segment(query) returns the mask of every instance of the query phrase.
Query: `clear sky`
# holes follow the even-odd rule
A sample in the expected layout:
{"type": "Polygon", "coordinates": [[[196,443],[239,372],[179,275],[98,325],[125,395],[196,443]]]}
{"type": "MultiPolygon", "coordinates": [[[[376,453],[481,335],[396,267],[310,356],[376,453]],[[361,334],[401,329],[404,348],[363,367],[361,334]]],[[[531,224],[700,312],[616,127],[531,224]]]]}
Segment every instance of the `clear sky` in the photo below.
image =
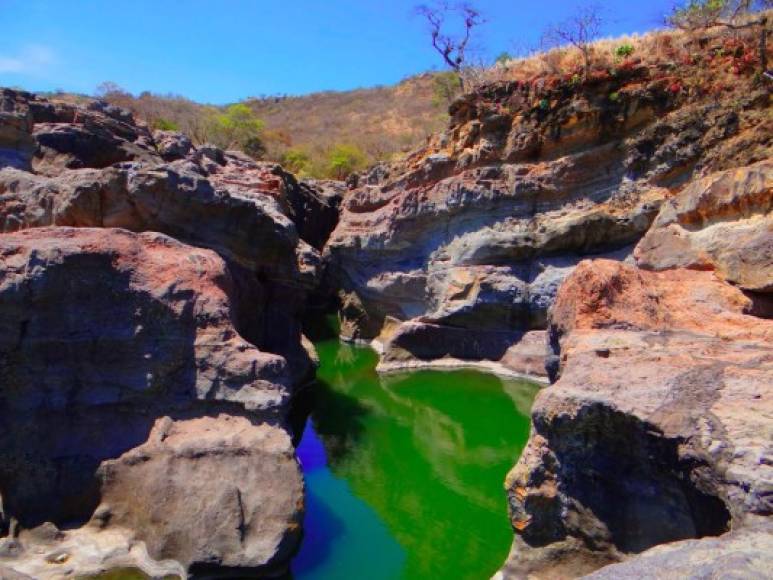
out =
{"type": "MultiPolygon", "coordinates": [[[[161,93],[177,93],[201,102],[224,103],[262,94],[299,94],[332,89],[341,90],[396,82],[409,75],[442,67],[440,58],[430,47],[425,23],[412,12],[417,0],[0,0],[0,85],[43,91],[58,89],[91,94],[99,83],[110,80],[135,93],[145,90],[161,93]]],[[[564,19],[583,1],[577,0],[479,0],[473,3],[486,15],[487,22],[477,33],[477,48],[484,57],[536,46],[545,26],[564,19]]],[[[644,31],[658,26],[673,0],[607,0],[595,3],[602,7],[606,16],[605,35],[644,31]]]]}

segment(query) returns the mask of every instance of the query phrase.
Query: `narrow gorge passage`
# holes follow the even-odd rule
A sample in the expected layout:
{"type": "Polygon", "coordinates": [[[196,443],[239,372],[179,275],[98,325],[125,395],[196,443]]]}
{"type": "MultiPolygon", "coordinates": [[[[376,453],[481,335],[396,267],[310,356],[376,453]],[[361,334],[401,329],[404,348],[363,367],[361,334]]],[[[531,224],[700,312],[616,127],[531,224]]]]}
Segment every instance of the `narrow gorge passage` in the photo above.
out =
{"type": "Polygon", "coordinates": [[[478,371],[422,371],[385,375],[376,374],[377,354],[370,348],[340,343],[334,334],[314,341],[322,364],[318,370],[311,415],[298,451],[307,485],[307,509],[303,544],[291,567],[295,580],[360,578],[365,572],[370,579],[419,578],[490,578],[507,554],[512,538],[503,489],[504,476],[522,451],[529,434],[529,411],[539,386],[528,381],[503,379],[478,371]]]}

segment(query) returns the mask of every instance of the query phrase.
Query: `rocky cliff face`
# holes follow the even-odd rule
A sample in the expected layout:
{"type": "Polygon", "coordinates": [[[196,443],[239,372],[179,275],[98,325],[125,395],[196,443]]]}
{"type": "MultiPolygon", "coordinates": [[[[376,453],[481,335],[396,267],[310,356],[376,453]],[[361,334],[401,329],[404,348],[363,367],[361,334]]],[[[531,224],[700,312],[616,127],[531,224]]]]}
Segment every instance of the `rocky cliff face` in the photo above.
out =
{"type": "Polygon", "coordinates": [[[114,567],[137,567],[152,575],[199,573],[228,570],[228,575],[281,573],[299,540],[304,488],[287,424],[290,399],[299,384],[311,377],[313,364],[301,341],[300,318],[306,295],[318,285],[321,247],[337,219],[337,193],[300,183],[280,168],[210,147],[194,148],[183,135],[148,131],[123,110],[97,103],[85,108],[47,102],[26,93],[3,90],[0,102],[0,533],[0,565],[39,579],[94,573],[114,567]]]}
{"type": "Polygon", "coordinates": [[[340,221],[325,250],[340,295],[343,339],[372,341],[382,351],[380,370],[426,365],[483,364],[498,371],[549,377],[554,383],[536,397],[530,443],[505,483],[516,540],[500,576],[508,578],[572,578],[621,561],[597,577],[656,577],[659,565],[699,576],[717,574],[732,562],[751,576],[769,565],[763,542],[771,516],[773,416],[772,286],[773,200],[768,88],[749,74],[737,73],[734,85],[710,92],[690,80],[700,66],[721,75],[723,63],[708,58],[647,66],[633,63],[611,74],[595,74],[586,82],[557,78],[489,85],[455,102],[449,129],[403,162],[378,167],[362,177],[344,201],[340,221]]]}
{"type": "Polygon", "coordinates": [[[506,481],[511,517],[517,537],[504,572],[505,577],[572,577],[647,550],[644,555],[592,577],[657,577],[657,566],[676,567],[692,577],[717,574],[735,559],[751,578],[770,562],[759,542],[766,536],[773,509],[770,498],[773,481],[770,458],[773,454],[773,326],[770,293],[770,242],[773,237],[770,204],[773,197],[773,164],[767,161],[745,168],[718,173],[693,183],[667,202],[634,253],[639,267],[606,260],[583,261],[561,287],[551,313],[549,329],[557,382],[539,395],[533,409],[533,428],[528,447],[506,481]],[[678,544],[672,549],[648,549],[664,543],[730,532],[718,540],[678,544]]]}
{"type": "MultiPolygon", "coordinates": [[[[364,176],[343,203],[341,219],[327,247],[333,278],[341,290],[343,338],[373,340],[383,349],[382,369],[421,364],[498,361],[498,369],[542,374],[534,345],[544,342],[548,311],[562,282],[583,258],[602,257],[630,261],[633,247],[648,230],[663,203],[693,177],[767,158],[770,152],[770,136],[764,125],[769,98],[766,89],[741,76],[736,87],[719,98],[685,88],[669,67],[631,65],[610,76],[596,75],[585,84],[559,79],[529,83],[503,83],[482,88],[453,104],[450,128],[404,162],[377,168],[364,176]]],[[[688,65],[680,73],[691,74],[688,65]]]]}

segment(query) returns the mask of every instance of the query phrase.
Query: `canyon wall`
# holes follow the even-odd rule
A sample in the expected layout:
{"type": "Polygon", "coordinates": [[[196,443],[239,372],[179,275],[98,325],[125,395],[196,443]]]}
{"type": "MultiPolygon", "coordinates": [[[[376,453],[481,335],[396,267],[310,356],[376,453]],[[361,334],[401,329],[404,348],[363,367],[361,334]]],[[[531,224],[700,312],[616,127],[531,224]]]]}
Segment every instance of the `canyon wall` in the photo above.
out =
{"type": "Polygon", "coordinates": [[[0,566],[34,578],[57,578],[124,567],[138,568],[151,575],[226,572],[229,576],[282,573],[299,541],[303,508],[303,482],[287,420],[293,392],[313,377],[313,361],[303,344],[300,318],[307,296],[319,283],[322,244],[337,220],[337,192],[299,183],[281,168],[207,146],[195,148],[183,134],[150,131],[125,111],[96,101],[85,108],[50,102],[27,93],[3,89],[0,100],[0,466],[0,566]]]}
{"type": "Polygon", "coordinates": [[[727,52],[719,40],[710,38],[683,62],[630,63],[613,72],[595,70],[585,82],[556,75],[531,82],[501,82],[481,87],[452,104],[450,128],[403,161],[377,167],[361,177],[342,204],[341,218],[325,250],[330,276],[339,292],[342,339],[370,341],[381,352],[380,370],[432,366],[480,365],[498,372],[523,374],[553,382],[536,397],[530,442],[505,483],[515,542],[499,578],[664,577],[664,566],[675,571],[671,577],[707,577],[733,566],[741,577],[764,577],[771,563],[766,540],[770,532],[773,446],[773,323],[773,206],[769,83],[749,70],[736,69],[727,85],[728,66],[744,49],[727,52]],[[705,83],[706,74],[718,80],[710,91],[705,83]]]}
{"type": "MultiPolygon", "coordinates": [[[[601,257],[630,262],[634,246],[648,230],[664,201],[695,177],[765,159],[770,152],[770,134],[765,125],[769,96],[766,88],[742,75],[733,89],[719,97],[687,89],[667,62],[657,67],[634,63],[611,74],[594,74],[586,83],[559,77],[532,82],[503,82],[483,87],[452,104],[450,128],[403,161],[375,168],[363,176],[342,205],[341,219],[325,250],[330,263],[330,276],[340,291],[343,339],[372,341],[382,352],[381,370],[432,364],[463,364],[483,361],[494,370],[544,376],[544,345],[548,311],[562,282],[582,259],[601,257]]],[[[678,67],[679,75],[695,74],[688,65],[678,67]]]]}

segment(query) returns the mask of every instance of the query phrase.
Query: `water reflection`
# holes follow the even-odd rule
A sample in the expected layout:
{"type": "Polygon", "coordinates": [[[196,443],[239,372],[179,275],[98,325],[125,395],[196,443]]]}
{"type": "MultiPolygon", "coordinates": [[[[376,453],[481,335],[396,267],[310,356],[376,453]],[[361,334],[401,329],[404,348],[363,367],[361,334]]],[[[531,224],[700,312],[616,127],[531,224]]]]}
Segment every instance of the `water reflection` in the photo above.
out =
{"type": "Polygon", "coordinates": [[[372,558],[376,558],[379,578],[488,578],[504,560],[513,536],[506,517],[503,478],[519,455],[529,434],[528,409],[538,387],[525,381],[504,381],[494,376],[473,371],[419,371],[380,378],[375,371],[377,356],[371,349],[346,345],[330,340],[317,343],[321,364],[312,419],[300,451],[308,484],[310,498],[304,545],[293,566],[296,578],[354,578],[373,575],[372,558]],[[303,456],[316,440],[325,459],[303,456]],[[343,540],[349,529],[359,538],[355,544],[343,540]],[[323,502],[330,513],[320,520],[319,502],[323,502]],[[360,562],[359,574],[352,576],[351,561],[360,562]],[[308,548],[317,544],[325,544],[325,550],[308,548]],[[347,492],[356,500],[341,499],[347,492]]]}

